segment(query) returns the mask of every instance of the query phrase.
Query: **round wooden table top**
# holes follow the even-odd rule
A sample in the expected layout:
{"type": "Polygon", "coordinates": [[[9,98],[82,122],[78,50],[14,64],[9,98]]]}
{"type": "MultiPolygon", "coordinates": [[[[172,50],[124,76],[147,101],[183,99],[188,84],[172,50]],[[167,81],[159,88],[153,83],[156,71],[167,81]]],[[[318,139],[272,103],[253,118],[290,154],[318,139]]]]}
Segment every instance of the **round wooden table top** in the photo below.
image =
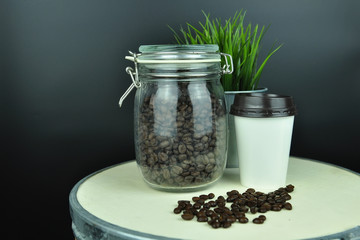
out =
{"type": "Polygon", "coordinates": [[[222,178],[215,184],[204,190],[193,192],[164,192],[150,188],[143,180],[135,161],[130,161],[98,171],[85,178],[75,185],[70,194],[70,210],[73,223],[72,225],[75,237],[79,240],[88,239],[91,235],[92,239],[225,239],[229,238],[244,239],[327,239],[342,238],[347,239],[356,238],[360,239],[360,175],[356,173],[340,167],[311,160],[290,157],[288,171],[287,184],[295,185],[295,189],[291,194],[292,211],[282,210],[278,212],[269,211],[264,214],[267,218],[264,224],[254,224],[250,221],[260,214],[246,213],[250,223],[245,224],[235,223],[229,228],[214,229],[206,223],[197,222],[195,217],[192,221],[184,221],[179,214],[174,214],[173,210],[177,205],[177,200],[191,200],[192,197],[212,192],[217,196],[226,196],[226,192],[235,189],[243,193],[247,188],[241,185],[239,181],[239,170],[235,168],[226,168],[222,178]]]}

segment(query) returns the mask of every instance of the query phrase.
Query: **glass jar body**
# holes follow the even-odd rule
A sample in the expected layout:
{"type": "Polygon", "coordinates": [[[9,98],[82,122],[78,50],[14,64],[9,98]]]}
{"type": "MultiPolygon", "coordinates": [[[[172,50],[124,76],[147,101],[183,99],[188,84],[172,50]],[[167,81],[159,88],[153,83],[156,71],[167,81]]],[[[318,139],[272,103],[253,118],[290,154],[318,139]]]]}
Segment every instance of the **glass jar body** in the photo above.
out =
{"type": "Polygon", "coordinates": [[[196,78],[183,80],[182,78],[167,80],[162,79],[150,81],[142,81],[142,87],[137,89],[135,100],[135,138],[136,160],[145,181],[152,187],[165,190],[185,190],[203,188],[213,183],[222,176],[226,162],[227,127],[224,94],[218,77],[213,77],[200,80],[196,78]]]}

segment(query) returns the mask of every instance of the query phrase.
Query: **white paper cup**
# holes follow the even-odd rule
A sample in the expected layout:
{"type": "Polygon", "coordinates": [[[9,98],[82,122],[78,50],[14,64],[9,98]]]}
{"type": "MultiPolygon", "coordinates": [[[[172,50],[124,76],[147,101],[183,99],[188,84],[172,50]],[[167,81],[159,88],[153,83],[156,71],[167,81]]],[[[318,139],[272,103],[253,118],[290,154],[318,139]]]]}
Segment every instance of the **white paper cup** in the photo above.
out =
{"type": "Polygon", "coordinates": [[[294,117],[296,110],[291,97],[272,94],[248,94],[236,98],[230,112],[234,117],[238,151],[240,178],[240,183],[244,186],[262,190],[273,190],[286,185],[286,180],[290,149],[293,129],[294,117]]]}

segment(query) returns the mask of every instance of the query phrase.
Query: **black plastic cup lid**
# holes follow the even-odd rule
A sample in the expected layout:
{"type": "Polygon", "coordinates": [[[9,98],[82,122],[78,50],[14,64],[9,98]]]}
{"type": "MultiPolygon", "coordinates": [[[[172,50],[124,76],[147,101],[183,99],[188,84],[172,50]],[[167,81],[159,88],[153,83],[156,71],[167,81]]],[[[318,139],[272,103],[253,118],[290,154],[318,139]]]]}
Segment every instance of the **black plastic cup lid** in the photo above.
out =
{"type": "Polygon", "coordinates": [[[289,116],[293,116],[297,114],[296,106],[294,104],[293,97],[289,96],[275,94],[263,93],[250,93],[248,94],[236,94],[235,98],[230,110],[230,114],[237,116],[255,118],[283,117],[289,116]]]}

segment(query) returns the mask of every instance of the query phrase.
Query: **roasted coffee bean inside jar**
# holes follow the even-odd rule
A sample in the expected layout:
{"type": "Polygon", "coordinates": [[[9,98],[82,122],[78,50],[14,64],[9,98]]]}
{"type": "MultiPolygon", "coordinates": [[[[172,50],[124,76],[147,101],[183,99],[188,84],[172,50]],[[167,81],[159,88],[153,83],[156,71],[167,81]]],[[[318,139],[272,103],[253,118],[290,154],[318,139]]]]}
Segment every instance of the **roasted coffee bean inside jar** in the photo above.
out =
{"type": "Polygon", "coordinates": [[[136,132],[138,141],[137,145],[137,159],[139,166],[146,181],[151,184],[167,187],[187,187],[203,185],[217,180],[222,174],[225,162],[226,140],[226,123],[224,102],[220,101],[216,93],[211,93],[212,86],[210,82],[202,81],[198,82],[172,82],[160,84],[142,100],[138,117],[139,121],[138,128],[136,132]]]}

